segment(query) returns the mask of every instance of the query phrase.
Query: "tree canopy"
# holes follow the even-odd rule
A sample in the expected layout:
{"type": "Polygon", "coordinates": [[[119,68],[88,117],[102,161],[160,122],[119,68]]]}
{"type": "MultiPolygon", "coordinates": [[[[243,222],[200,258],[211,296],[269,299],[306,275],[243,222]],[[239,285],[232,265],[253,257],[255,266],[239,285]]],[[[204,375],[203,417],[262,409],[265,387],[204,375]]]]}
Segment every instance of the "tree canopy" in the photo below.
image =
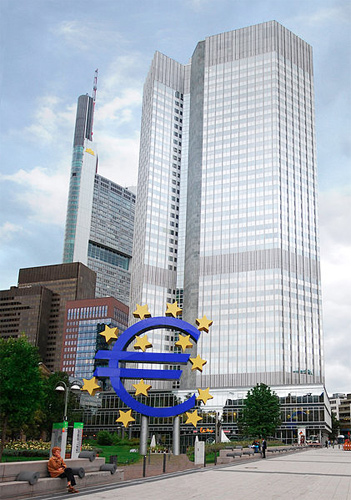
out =
{"type": "Polygon", "coordinates": [[[280,406],[278,396],[266,385],[262,383],[255,386],[255,387],[248,391],[244,404],[240,421],[241,427],[246,435],[258,437],[265,437],[273,435],[276,429],[280,424],[280,406]]]}
{"type": "MultiPolygon", "coordinates": [[[[65,394],[57,392],[55,389],[61,380],[66,384],[67,388],[70,386],[68,373],[62,372],[56,372],[53,373],[43,381],[44,390],[43,393],[43,398],[39,420],[40,429],[50,434],[52,428],[52,424],[56,422],[62,422],[64,410],[64,402],[65,394]]],[[[73,410],[77,405],[77,397],[69,390],[68,399],[68,420],[70,421],[74,418],[78,421],[81,417],[78,410],[73,413],[73,410]]]]}
{"type": "Polygon", "coordinates": [[[332,439],[336,439],[339,433],[340,429],[340,422],[337,418],[336,414],[332,411],[331,414],[331,429],[330,438],[332,439]]]}
{"type": "Polygon", "coordinates": [[[2,431],[2,437],[0,449],[0,461],[4,444],[6,438],[7,430],[18,430],[24,425],[33,421],[36,411],[40,406],[43,393],[43,380],[39,368],[40,359],[37,348],[28,342],[24,336],[19,338],[0,339],[0,385],[1,389],[0,394],[0,412],[2,431]]]}

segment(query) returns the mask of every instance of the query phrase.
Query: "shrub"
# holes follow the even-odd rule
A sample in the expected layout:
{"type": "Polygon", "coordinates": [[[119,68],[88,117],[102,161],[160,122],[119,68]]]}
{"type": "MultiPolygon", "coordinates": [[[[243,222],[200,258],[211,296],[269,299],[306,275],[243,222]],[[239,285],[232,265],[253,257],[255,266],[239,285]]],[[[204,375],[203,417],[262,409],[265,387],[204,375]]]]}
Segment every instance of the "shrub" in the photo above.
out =
{"type": "Polygon", "coordinates": [[[99,431],[97,437],[97,442],[99,445],[103,445],[108,446],[113,444],[114,439],[111,433],[107,431],[99,431]]]}
{"type": "Polygon", "coordinates": [[[132,438],[129,440],[129,444],[130,444],[136,447],[140,445],[140,439],[138,438],[132,438]]]}
{"type": "Polygon", "coordinates": [[[120,436],[116,433],[113,433],[112,436],[114,446],[115,445],[120,445],[122,440],[120,436]]]}
{"type": "Polygon", "coordinates": [[[23,449],[17,450],[19,449],[9,449],[5,448],[4,451],[3,455],[5,456],[12,457],[36,457],[45,459],[45,458],[49,459],[49,450],[40,450],[26,449],[28,450],[23,449]]]}

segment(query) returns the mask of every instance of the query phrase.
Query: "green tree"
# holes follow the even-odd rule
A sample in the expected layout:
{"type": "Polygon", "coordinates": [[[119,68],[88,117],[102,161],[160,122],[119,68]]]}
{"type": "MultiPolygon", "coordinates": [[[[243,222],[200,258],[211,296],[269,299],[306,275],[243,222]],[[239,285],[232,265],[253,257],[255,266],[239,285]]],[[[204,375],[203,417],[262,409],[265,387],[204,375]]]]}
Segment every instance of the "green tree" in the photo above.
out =
{"type": "MultiPolygon", "coordinates": [[[[64,410],[64,404],[65,392],[59,392],[55,390],[60,381],[64,382],[68,388],[70,386],[68,374],[63,372],[55,372],[45,379],[43,383],[43,388],[44,394],[42,399],[42,403],[38,420],[41,431],[45,431],[49,437],[52,429],[52,424],[56,422],[62,422],[64,410]]],[[[76,395],[69,391],[68,400],[68,420],[69,422],[73,420],[78,421],[80,420],[82,412],[76,411],[73,415],[73,410],[77,405],[77,399],[76,395]]]]}
{"type": "Polygon", "coordinates": [[[276,429],[280,424],[280,406],[278,396],[266,385],[262,383],[255,385],[257,386],[248,391],[244,404],[240,421],[240,426],[246,435],[258,437],[265,437],[273,435],[276,429]]]}
{"type": "Polygon", "coordinates": [[[336,415],[332,410],[331,415],[331,426],[332,430],[330,434],[330,439],[331,439],[335,440],[339,434],[340,425],[340,421],[337,419],[336,415]]]}
{"type": "Polygon", "coordinates": [[[40,359],[37,348],[28,342],[25,336],[18,338],[0,339],[0,406],[1,428],[0,462],[1,461],[4,445],[8,431],[19,430],[26,424],[30,423],[34,420],[35,414],[41,403],[43,384],[43,380],[39,368],[40,359]]]}

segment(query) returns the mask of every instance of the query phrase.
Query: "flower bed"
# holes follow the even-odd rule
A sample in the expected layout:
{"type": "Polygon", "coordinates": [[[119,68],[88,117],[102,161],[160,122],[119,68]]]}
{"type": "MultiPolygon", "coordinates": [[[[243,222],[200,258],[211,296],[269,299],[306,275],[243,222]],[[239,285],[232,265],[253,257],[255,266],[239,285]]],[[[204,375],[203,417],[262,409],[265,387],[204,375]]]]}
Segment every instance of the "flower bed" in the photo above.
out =
{"type": "MultiPolygon", "coordinates": [[[[30,440],[26,441],[12,441],[6,442],[3,453],[3,457],[35,457],[39,458],[48,459],[49,458],[51,443],[42,441],[33,441],[30,440]]],[[[94,448],[89,445],[85,445],[81,449],[90,451],[94,448]]],[[[66,451],[70,452],[72,446],[67,444],[66,451]]]]}

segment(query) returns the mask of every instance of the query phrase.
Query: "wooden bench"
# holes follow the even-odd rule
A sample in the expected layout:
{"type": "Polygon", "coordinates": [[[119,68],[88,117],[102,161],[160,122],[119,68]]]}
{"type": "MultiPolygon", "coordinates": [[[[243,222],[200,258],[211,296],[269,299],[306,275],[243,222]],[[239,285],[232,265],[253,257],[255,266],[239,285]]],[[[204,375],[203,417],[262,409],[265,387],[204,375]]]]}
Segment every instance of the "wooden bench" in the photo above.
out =
{"type": "MultiPolygon", "coordinates": [[[[5,462],[0,464],[0,498],[13,499],[25,498],[38,496],[50,493],[62,492],[66,490],[67,480],[59,478],[51,478],[48,473],[47,468],[48,460],[41,460],[39,461],[17,462],[5,462]],[[16,480],[17,477],[21,478],[33,478],[34,473],[37,473],[37,480],[30,483],[28,479],[22,480],[16,480]]],[[[88,458],[65,459],[66,466],[75,469],[84,469],[85,473],[83,478],[77,477],[77,489],[95,485],[104,484],[122,481],[124,477],[123,469],[115,469],[112,464],[105,464],[105,458],[97,458],[91,462],[88,458]]]]}

